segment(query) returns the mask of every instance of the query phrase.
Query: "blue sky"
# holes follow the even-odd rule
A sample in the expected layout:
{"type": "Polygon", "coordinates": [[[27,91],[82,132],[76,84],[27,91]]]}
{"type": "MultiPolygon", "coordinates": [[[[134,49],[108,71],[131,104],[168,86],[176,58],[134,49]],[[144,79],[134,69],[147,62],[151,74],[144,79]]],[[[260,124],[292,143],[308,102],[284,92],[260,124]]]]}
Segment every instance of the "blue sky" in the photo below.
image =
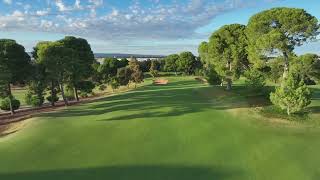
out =
{"type": "MultiPolygon", "coordinates": [[[[237,23],[246,24],[251,15],[263,10],[279,6],[303,8],[313,15],[320,19],[320,0],[309,0],[305,1],[297,0],[0,0],[0,38],[9,38],[14,39],[25,46],[27,51],[31,51],[32,47],[39,41],[52,41],[60,39],[67,35],[72,35],[88,39],[94,51],[94,52],[113,53],[129,53],[152,54],[160,54],[164,55],[184,51],[191,51],[196,53],[198,44],[202,41],[207,40],[210,35],[213,31],[226,24],[237,23]]],[[[320,53],[320,42],[314,42],[305,45],[296,49],[296,52],[300,54],[309,52],[320,53]]]]}

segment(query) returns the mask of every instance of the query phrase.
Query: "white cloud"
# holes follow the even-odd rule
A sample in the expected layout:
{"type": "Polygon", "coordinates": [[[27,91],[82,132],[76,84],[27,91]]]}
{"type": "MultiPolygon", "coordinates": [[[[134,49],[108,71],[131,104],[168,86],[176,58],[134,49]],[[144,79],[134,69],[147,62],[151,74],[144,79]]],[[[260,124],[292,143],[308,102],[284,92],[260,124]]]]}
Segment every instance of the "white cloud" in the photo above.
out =
{"type": "MultiPolygon", "coordinates": [[[[0,30],[16,30],[41,31],[82,36],[88,38],[94,38],[106,41],[112,41],[113,44],[120,47],[129,46],[128,43],[142,41],[153,42],[172,41],[191,38],[198,38],[199,34],[196,33],[196,29],[206,25],[218,15],[240,8],[246,7],[251,2],[257,2],[257,0],[226,0],[222,1],[202,0],[189,0],[188,3],[183,4],[177,1],[170,4],[165,4],[157,0],[151,0],[154,4],[151,6],[145,7],[135,0],[130,7],[125,8],[107,7],[103,7],[103,0],[74,0],[70,1],[61,0],[48,1],[48,7],[35,10],[33,6],[23,12],[18,10],[12,12],[8,15],[0,15],[0,30]]],[[[179,44],[180,47],[184,46],[193,47],[193,44],[179,44]]],[[[169,51],[175,45],[167,46],[169,51]]],[[[258,0],[265,3],[271,0],[258,0]]]]}
{"type": "Polygon", "coordinates": [[[79,0],[75,0],[74,7],[76,9],[83,9],[83,7],[81,5],[81,1],[79,0]]]}
{"type": "Polygon", "coordinates": [[[48,10],[40,10],[36,11],[36,15],[40,16],[44,16],[49,14],[50,10],[51,9],[46,9],[48,10]]]}
{"type": "Polygon", "coordinates": [[[70,8],[66,6],[62,0],[55,0],[55,4],[57,7],[59,11],[66,11],[70,10],[70,8]]]}
{"type": "Polygon", "coordinates": [[[12,0],[3,0],[4,3],[10,5],[12,4],[12,0]]]}

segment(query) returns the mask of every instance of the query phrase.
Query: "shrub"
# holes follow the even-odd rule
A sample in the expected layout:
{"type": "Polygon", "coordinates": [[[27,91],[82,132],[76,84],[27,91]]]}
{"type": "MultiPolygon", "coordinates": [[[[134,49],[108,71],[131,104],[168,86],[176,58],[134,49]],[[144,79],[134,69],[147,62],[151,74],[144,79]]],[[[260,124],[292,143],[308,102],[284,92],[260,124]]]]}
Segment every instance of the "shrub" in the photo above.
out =
{"type": "Polygon", "coordinates": [[[71,87],[67,86],[65,89],[65,97],[68,101],[75,100],[75,98],[74,89],[71,87]]]}
{"type": "Polygon", "coordinates": [[[113,78],[110,83],[111,88],[114,90],[114,89],[118,89],[120,86],[119,80],[117,78],[113,78]]]}
{"type": "Polygon", "coordinates": [[[99,90],[102,91],[106,90],[107,86],[103,84],[99,86],[99,90]]]}
{"type": "Polygon", "coordinates": [[[257,69],[250,69],[245,72],[245,76],[246,78],[245,83],[247,87],[252,89],[255,90],[261,90],[265,85],[265,80],[266,80],[265,76],[262,72],[257,69]]]}
{"type": "Polygon", "coordinates": [[[53,100],[54,104],[55,102],[59,101],[59,97],[56,95],[55,94],[52,99],[52,96],[51,95],[46,98],[51,104],[53,100]]]}
{"type": "Polygon", "coordinates": [[[92,93],[93,89],[95,88],[95,84],[93,82],[89,81],[82,81],[77,84],[78,91],[79,90],[82,92],[88,93],[86,94],[92,93]]]}
{"type": "Polygon", "coordinates": [[[210,85],[217,85],[221,84],[222,81],[220,76],[218,74],[213,67],[210,67],[204,71],[204,74],[205,78],[210,85]]]}
{"type": "MultiPolygon", "coordinates": [[[[1,109],[6,111],[10,111],[10,98],[8,97],[4,98],[1,102],[0,107],[1,109]]],[[[13,110],[15,110],[19,109],[20,105],[20,101],[16,99],[13,97],[11,97],[11,101],[12,106],[13,110]]]]}
{"type": "Polygon", "coordinates": [[[28,92],[25,97],[25,100],[26,104],[30,105],[34,107],[39,107],[43,105],[44,101],[44,97],[42,96],[40,97],[36,95],[32,95],[32,93],[30,92],[28,92]]]}
{"type": "Polygon", "coordinates": [[[286,111],[288,115],[292,115],[291,114],[300,112],[311,103],[311,93],[310,91],[305,84],[303,80],[298,76],[300,75],[294,75],[293,73],[289,73],[288,77],[286,78],[280,87],[277,87],[275,92],[270,94],[270,99],[273,104],[277,106],[286,111]]]}

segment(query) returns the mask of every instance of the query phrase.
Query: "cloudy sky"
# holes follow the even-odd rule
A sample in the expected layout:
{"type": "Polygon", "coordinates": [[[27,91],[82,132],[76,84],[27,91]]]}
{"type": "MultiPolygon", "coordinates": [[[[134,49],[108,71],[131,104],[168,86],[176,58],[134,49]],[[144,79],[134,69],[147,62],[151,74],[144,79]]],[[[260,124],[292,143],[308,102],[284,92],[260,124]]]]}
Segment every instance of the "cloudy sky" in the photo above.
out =
{"type": "MultiPolygon", "coordinates": [[[[303,8],[315,16],[320,19],[320,0],[307,0],[303,1],[299,0],[0,0],[0,38],[9,38],[14,39],[25,46],[29,52],[38,41],[60,39],[67,35],[72,35],[88,39],[92,47],[95,52],[112,53],[126,53],[159,54],[164,55],[184,51],[191,51],[196,53],[198,44],[202,41],[207,40],[210,34],[215,30],[225,24],[236,23],[246,24],[250,16],[258,12],[269,8],[281,6],[303,8]]],[[[320,43],[314,42],[297,49],[297,53],[314,52],[320,53],[320,43]]]]}

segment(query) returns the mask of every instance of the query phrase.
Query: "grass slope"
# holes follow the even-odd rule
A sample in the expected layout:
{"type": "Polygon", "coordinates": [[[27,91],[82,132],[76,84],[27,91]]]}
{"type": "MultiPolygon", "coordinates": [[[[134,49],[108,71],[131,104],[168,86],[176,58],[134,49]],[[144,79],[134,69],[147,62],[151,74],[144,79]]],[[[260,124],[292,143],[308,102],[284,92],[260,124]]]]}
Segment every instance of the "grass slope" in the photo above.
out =
{"type": "MultiPolygon", "coordinates": [[[[275,126],[271,123],[260,123],[264,121],[252,111],[245,108],[252,106],[247,96],[225,92],[218,87],[210,87],[197,83],[191,78],[171,77],[169,86],[157,86],[147,85],[134,91],[102,99],[94,103],[69,108],[63,111],[45,114],[29,121],[27,126],[17,133],[0,139],[0,179],[11,180],[68,180],[72,179],[83,180],[111,179],[116,180],[185,180],[240,179],[246,180],[251,179],[267,180],[272,179],[289,179],[293,180],[318,179],[320,175],[320,158],[318,154],[320,150],[320,130],[316,127],[305,126],[306,123],[300,123],[289,126],[275,126]]],[[[314,99],[314,109],[319,108],[319,96],[314,99]]]]}

